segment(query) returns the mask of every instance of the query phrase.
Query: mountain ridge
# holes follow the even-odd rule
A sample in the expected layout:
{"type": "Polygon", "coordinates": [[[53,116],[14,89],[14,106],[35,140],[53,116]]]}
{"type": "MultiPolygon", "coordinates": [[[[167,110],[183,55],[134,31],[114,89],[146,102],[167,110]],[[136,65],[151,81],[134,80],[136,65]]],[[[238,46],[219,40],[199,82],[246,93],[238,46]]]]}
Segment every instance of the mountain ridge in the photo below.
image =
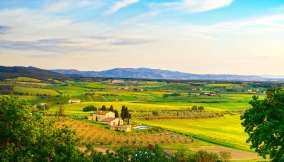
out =
{"type": "Polygon", "coordinates": [[[68,78],[64,75],[63,74],[48,70],[38,68],[29,66],[28,67],[20,66],[0,66],[0,79],[4,79],[18,77],[30,77],[42,80],[55,79],[66,79],[68,78]]]}
{"type": "Polygon", "coordinates": [[[270,78],[261,76],[253,75],[245,75],[223,74],[198,74],[188,73],[176,71],[166,70],[147,68],[141,67],[143,68],[115,68],[107,70],[97,71],[83,71],[71,69],[59,69],[53,70],[53,71],[66,75],[70,76],[89,77],[98,77],[109,78],[142,79],[155,79],[176,80],[205,80],[228,81],[265,81],[284,80],[283,78],[270,78]]]}

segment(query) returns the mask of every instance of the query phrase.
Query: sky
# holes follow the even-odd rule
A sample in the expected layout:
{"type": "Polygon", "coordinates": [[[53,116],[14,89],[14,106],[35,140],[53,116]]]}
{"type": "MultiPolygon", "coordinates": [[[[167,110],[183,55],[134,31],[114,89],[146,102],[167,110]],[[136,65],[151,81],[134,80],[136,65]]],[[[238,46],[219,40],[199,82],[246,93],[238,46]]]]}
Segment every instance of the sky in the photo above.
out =
{"type": "Polygon", "coordinates": [[[261,75],[265,74],[274,75],[284,75],[284,0],[278,0],[0,0],[0,65],[7,66],[33,66],[46,69],[102,70],[121,67],[130,68],[143,67],[164,69],[203,74],[232,74],[261,75]]]}

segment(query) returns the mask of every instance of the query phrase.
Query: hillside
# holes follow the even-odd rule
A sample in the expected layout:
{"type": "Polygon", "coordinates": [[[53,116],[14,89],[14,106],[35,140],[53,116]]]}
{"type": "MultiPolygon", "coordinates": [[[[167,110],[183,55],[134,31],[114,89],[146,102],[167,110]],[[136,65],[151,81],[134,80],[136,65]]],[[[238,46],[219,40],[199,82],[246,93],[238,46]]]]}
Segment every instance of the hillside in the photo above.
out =
{"type": "Polygon", "coordinates": [[[17,77],[30,77],[42,80],[53,79],[66,79],[67,77],[62,74],[55,72],[38,68],[32,67],[23,67],[19,66],[11,67],[0,66],[0,79],[12,78],[17,77]]]}
{"type": "Polygon", "coordinates": [[[112,69],[103,71],[89,71],[67,70],[53,70],[56,72],[67,75],[71,76],[92,77],[96,77],[117,78],[125,78],[146,79],[156,79],[177,80],[206,80],[227,81],[269,81],[273,79],[259,76],[248,76],[238,75],[208,74],[199,74],[185,73],[176,71],[162,70],[158,69],[142,68],[114,68],[116,69],[112,69]]]}

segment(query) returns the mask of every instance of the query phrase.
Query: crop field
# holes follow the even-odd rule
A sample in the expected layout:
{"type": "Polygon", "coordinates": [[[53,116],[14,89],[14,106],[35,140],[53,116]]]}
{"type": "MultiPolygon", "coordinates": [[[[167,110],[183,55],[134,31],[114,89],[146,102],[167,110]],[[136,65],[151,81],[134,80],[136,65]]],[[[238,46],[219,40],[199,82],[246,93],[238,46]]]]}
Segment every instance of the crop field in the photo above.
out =
{"type": "Polygon", "coordinates": [[[93,143],[101,147],[115,147],[124,145],[137,146],[143,145],[146,146],[150,144],[179,144],[177,143],[190,144],[194,141],[189,137],[184,136],[166,131],[158,129],[152,129],[140,132],[139,131],[135,132],[135,131],[128,133],[113,131],[105,128],[105,126],[86,121],[82,121],[69,119],[61,119],[57,124],[59,127],[68,126],[74,129],[76,133],[82,140],[86,142],[93,143]]]}
{"type": "Polygon", "coordinates": [[[192,139],[188,134],[187,136],[176,133],[155,127],[148,130],[139,131],[135,131],[128,133],[119,132],[110,130],[104,125],[97,124],[93,122],[87,121],[83,121],[75,120],[67,118],[63,119],[61,118],[57,123],[57,127],[62,127],[67,126],[73,129],[82,141],[83,142],[90,143],[94,144],[96,149],[100,150],[115,149],[122,146],[132,146],[130,147],[146,146],[150,144],[158,144],[167,150],[172,151],[183,150],[187,151],[210,150],[211,152],[220,153],[221,151],[230,152],[233,161],[238,161],[244,162],[247,161],[252,162],[260,158],[254,153],[220,146],[207,142],[200,140],[192,139]],[[245,160],[249,158],[251,160],[245,160]]]}
{"type": "Polygon", "coordinates": [[[32,97],[32,95],[36,96],[41,95],[51,96],[55,96],[59,95],[57,91],[56,93],[56,91],[52,89],[36,88],[27,87],[15,86],[13,90],[14,90],[15,93],[23,94],[27,95],[31,95],[32,97]]]}
{"type": "MultiPolygon", "coordinates": [[[[249,107],[248,103],[252,96],[248,94],[225,94],[217,98],[218,97],[209,98],[211,97],[201,97],[193,102],[166,102],[168,101],[160,102],[156,102],[128,101],[104,101],[107,99],[102,98],[100,102],[92,101],[83,102],[76,104],[64,104],[63,106],[65,109],[66,115],[82,115],[87,114],[82,112],[82,108],[89,105],[93,105],[98,108],[102,107],[102,105],[108,106],[112,105],[119,111],[122,106],[123,105],[127,106],[130,110],[135,111],[142,111],[140,110],[146,111],[169,110],[185,110],[189,109],[192,105],[205,106],[206,111],[236,111],[243,110],[249,107]]],[[[136,98],[140,99],[141,94],[137,95],[132,92],[133,96],[128,98],[136,98]]],[[[55,105],[51,108],[51,112],[57,111],[59,106],[55,105]]],[[[94,96],[94,100],[98,100],[101,98],[94,96]]],[[[106,92],[100,92],[97,94],[106,94],[106,92]]],[[[116,97],[115,95],[111,97],[116,97]]],[[[126,93],[128,92],[123,92],[126,93]]]]}
{"type": "Polygon", "coordinates": [[[246,144],[246,136],[242,127],[240,123],[240,115],[226,115],[225,117],[221,118],[204,119],[184,120],[161,120],[143,121],[139,121],[141,123],[162,128],[183,134],[189,135],[195,138],[212,143],[233,148],[244,150],[249,150],[248,144],[246,144]]]}

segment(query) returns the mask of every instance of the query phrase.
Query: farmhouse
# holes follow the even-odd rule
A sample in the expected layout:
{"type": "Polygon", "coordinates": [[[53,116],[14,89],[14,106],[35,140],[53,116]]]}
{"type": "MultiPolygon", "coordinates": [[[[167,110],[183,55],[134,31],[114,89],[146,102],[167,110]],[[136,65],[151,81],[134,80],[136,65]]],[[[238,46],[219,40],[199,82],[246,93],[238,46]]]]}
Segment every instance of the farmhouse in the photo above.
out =
{"type": "Polygon", "coordinates": [[[110,111],[99,111],[95,114],[91,114],[91,116],[89,116],[89,120],[94,120],[102,122],[109,120],[111,120],[115,119],[115,113],[110,111]]]}
{"type": "Polygon", "coordinates": [[[71,99],[67,102],[70,104],[76,103],[80,103],[82,101],[79,99],[71,99]]]}
{"type": "Polygon", "coordinates": [[[124,84],[126,82],[123,80],[112,80],[111,83],[114,84],[124,84]]]}
{"type": "Polygon", "coordinates": [[[200,95],[212,96],[216,96],[218,95],[214,92],[201,92],[200,95]]]}
{"type": "Polygon", "coordinates": [[[112,129],[116,127],[124,125],[123,124],[123,120],[120,118],[116,118],[111,120],[107,123],[111,126],[112,129]]]}

